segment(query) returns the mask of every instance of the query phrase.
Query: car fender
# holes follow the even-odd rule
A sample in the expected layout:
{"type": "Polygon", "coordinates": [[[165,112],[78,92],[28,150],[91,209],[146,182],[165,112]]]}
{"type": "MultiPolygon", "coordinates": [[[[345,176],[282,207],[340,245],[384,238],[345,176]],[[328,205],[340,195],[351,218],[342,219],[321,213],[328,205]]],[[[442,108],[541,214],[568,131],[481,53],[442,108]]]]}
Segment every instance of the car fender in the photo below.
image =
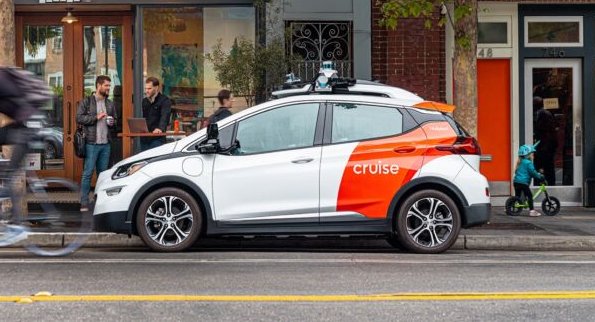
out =
{"type": "MultiPolygon", "coordinates": [[[[155,178],[143,185],[143,187],[134,195],[128,211],[126,221],[132,223],[134,222],[135,214],[141,202],[141,198],[156,189],[163,187],[176,187],[181,188],[191,194],[202,207],[203,215],[203,219],[210,220],[212,217],[212,209],[209,201],[203,190],[200,187],[190,180],[179,176],[164,176],[155,178]]],[[[206,224],[206,222],[202,225],[206,224]]]]}
{"type": "Polygon", "coordinates": [[[396,193],[391,202],[388,211],[387,218],[391,218],[391,223],[396,217],[397,213],[396,211],[410,192],[425,189],[435,189],[437,185],[443,188],[442,192],[444,192],[448,194],[458,206],[462,221],[466,223],[464,208],[468,206],[468,202],[461,190],[453,183],[443,178],[430,176],[426,176],[422,177],[417,177],[406,184],[396,193]]]}

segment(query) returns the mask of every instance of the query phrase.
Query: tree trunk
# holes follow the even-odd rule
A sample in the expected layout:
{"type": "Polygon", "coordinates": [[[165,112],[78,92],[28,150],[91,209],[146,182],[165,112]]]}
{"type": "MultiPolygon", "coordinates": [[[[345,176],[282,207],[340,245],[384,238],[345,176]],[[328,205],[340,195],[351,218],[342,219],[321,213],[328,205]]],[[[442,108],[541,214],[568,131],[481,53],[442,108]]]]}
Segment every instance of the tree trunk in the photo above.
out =
{"type": "MultiPolygon", "coordinates": [[[[13,0],[0,0],[0,66],[12,66],[16,65],[15,32],[14,5],[13,0]]],[[[26,189],[25,173],[16,176],[15,188],[24,196],[26,189]]],[[[20,214],[25,215],[27,210],[26,198],[21,198],[19,205],[13,205],[11,206],[21,207],[20,214]]],[[[10,158],[12,151],[11,147],[5,145],[1,147],[4,158],[10,158]]],[[[0,127],[4,126],[13,121],[4,115],[0,113],[0,127]]],[[[5,208],[3,204],[3,209],[5,208]]]]}
{"type": "Polygon", "coordinates": [[[457,108],[454,113],[455,118],[469,133],[475,137],[477,136],[477,65],[476,57],[477,45],[477,0],[455,0],[455,8],[463,5],[470,6],[471,12],[463,18],[455,22],[455,46],[453,66],[454,88],[454,102],[457,108]]]}
{"type": "Polygon", "coordinates": [[[15,32],[14,9],[14,5],[12,0],[0,0],[0,66],[5,65],[3,66],[9,65],[11,66],[15,64],[15,32]]]}

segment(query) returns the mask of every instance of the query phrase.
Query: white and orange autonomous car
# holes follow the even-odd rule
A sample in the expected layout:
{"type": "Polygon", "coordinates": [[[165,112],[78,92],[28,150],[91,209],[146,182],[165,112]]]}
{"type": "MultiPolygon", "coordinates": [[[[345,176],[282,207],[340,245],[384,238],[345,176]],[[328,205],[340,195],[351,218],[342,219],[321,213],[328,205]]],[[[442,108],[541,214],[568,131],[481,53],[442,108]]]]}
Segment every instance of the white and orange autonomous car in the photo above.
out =
{"type": "Polygon", "coordinates": [[[271,237],[304,236],[376,236],[387,239],[390,244],[416,253],[438,253],[449,249],[456,240],[461,228],[487,223],[490,212],[490,200],[487,180],[479,171],[480,146],[449,115],[454,106],[426,101],[414,94],[401,89],[370,82],[347,81],[324,84],[331,90],[316,91],[313,84],[274,93],[275,99],[242,111],[185,138],[125,159],[99,175],[95,191],[94,221],[96,230],[138,235],[148,247],[158,251],[179,251],[189,248],[202,236],[267,236],[271,237]]]}

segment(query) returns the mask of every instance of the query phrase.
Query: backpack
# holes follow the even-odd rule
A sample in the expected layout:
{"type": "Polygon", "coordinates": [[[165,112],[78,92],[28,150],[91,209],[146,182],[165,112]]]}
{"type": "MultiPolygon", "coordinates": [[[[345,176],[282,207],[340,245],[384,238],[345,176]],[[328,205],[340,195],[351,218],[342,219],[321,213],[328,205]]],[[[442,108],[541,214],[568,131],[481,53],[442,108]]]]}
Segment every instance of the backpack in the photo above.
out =
{"type": "MultiPolygon", "coordinates": [[[[86,154],[86,136],[83,125],[78,125],[74,135],[74,140],[73,140],[75,155],[80,158],[85,158],[86,154]]],[[[90,112],[89,111],[89,102],[85,103],[86,113],[90,112]]],[[[89,98],[84,99],[88,101],[89,98]]]]}

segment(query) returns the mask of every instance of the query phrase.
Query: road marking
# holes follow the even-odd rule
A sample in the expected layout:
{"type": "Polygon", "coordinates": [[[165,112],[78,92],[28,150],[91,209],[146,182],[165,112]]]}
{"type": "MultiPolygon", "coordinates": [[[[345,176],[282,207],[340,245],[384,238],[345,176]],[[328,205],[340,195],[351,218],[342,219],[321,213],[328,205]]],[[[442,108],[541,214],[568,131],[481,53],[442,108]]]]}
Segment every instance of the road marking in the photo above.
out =
{"type": "Polygon", "coordinates": [[[487,300],[491,301],[514,300],[559,300],[582,299],[595,299],[595,290],[587,291],[553,291],[531,292],[457,293],[397,293],[391,294],[353,295],[85,295],[21,296],[0,296],[0,302],[30,303],[35,302],[356,302],[379,301],[470,301],[487,300]]]}
{"type": "Polygon", "coordinates": [[[5,264],[279,264],[374,264],[424,264],[445,265],[462,264],[460,265],[475,264],[498,265],[520,264],[537,265],[549,264],[564,265],[595,265],[595,260],[518,260],[514,259],[510,260],[502,259],[494,260],[490,259],[484,260],[469,260],[465,259],[457,260],[450,260],[442,258],[435,260],[388,259],[366,259],[362,258],[328,259],[269,259],[265,258],[257,259],[221,259],[169,258],[139,259],[73,259],[32,258],[30,259],[0,259],[0,265],[5,264]]]}

